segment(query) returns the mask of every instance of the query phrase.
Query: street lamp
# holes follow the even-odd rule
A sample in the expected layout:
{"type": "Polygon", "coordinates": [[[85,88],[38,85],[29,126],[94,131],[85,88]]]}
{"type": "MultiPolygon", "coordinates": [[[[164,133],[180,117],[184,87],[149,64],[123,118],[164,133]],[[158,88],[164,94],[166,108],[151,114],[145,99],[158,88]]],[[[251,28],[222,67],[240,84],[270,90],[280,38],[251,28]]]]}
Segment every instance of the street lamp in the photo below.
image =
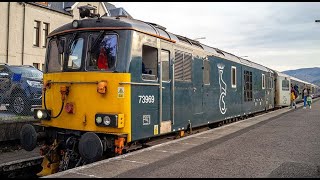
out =
{"type": "Polygon", "coordinates": [[[315,20],[315,22],[320,22],[320,20],[315,20]]]}

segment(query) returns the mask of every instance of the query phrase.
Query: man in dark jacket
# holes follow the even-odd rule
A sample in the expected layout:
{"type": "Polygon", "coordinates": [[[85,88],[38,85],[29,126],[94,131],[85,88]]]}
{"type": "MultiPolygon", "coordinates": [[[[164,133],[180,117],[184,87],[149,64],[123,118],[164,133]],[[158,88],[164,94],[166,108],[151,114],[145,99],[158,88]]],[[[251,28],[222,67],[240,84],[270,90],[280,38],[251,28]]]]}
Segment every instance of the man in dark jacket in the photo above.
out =
{"type": "Polygon", "coordinates": [[[299,88],[297,84],[295,84],[294,87],[296,99],[298,98],[299,94],[299,88]]]}

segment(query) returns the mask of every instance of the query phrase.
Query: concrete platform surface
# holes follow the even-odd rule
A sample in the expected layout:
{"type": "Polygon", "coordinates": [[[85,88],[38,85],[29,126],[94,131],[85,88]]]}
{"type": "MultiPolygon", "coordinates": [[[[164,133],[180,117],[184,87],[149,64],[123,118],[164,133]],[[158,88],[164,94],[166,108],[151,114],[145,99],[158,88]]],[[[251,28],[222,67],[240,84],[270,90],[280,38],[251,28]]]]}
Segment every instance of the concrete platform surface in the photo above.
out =
{"type": "Polygon", "coordinates": [[[301,177],[320,177],[320,101],[317,101],[312,104],[312,109],[302,109],[302,104],[299,104],[297,109],[292,109],[286,108],[244,120],[175,140],[123,155],[109,159],[104,160],[44,177],[57,178],[89,178],[87,177],[104,178],[136,178],[140,177],[145,178],[167,178],[171,177],[175,178],[210,177],[228,177],[235,178],[239,177],[250,178],[278,177],[282,178],[301,177]]]}

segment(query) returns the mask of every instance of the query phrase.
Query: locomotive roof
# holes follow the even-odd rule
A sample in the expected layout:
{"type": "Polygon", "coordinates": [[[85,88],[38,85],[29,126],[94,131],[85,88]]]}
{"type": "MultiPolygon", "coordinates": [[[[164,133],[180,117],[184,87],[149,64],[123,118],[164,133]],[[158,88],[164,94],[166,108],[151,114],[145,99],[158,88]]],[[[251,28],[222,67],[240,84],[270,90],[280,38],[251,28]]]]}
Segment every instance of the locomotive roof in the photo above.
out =
{"type": "Polygon", "coordinates": [[[274,71],[278,76],[287,77],[291,78],[292,77],[288,75],[275,70],[274,71]]]}
{"type": "Polygon", "coordinates": [[[102,29],[121,30],[134,30],[157,37],[185,46],[189,46],[195,48],[197,48],[211,55],[226,59],[228,60],[264,71],[273,73],[274,71],[264,66],[251,61],[246,59],[244,59],[232,54],[221,50],[217,48],[214,48],[209,46],[179,35],[174,34],[166,31],[166,28],[156,24],[142,21],[140,20],[119,16],[115,17],[103,16],[99,18],[90,18],[78,20],[80,22],[79,27],[75,29],[72,26],[72,22],[66,24],[56,29],[48,35],[51,36],[65,32],[68,32],[80,30],[97,30],[102,29]]]}
{"type": "Polygon", "coordinates": [[[301,80],[292,76],[289,76],[291,80],[295,80],[295,81],[303,83],[308,85],[311,84],[311,83],[301,80]]]}

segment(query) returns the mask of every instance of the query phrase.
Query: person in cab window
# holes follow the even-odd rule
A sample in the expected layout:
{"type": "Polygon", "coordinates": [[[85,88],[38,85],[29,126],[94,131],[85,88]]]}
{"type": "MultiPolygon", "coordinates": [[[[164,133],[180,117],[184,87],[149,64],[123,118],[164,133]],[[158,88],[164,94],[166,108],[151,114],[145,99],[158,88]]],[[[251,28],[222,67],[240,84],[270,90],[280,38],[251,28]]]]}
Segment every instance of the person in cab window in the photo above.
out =
{"type": "Polygon", "coordinates": [[[142,62],[142,72],[143,74],[147,74],[147,73],[144,62],[142,62]]]}
{"type": "Polygon", "coordinates": [[[101,47],[99,56],[97,62],[98,68],[101,70],[107,70],[109,68],[108,63],[107,53],[104,47],[101,47]]]}

